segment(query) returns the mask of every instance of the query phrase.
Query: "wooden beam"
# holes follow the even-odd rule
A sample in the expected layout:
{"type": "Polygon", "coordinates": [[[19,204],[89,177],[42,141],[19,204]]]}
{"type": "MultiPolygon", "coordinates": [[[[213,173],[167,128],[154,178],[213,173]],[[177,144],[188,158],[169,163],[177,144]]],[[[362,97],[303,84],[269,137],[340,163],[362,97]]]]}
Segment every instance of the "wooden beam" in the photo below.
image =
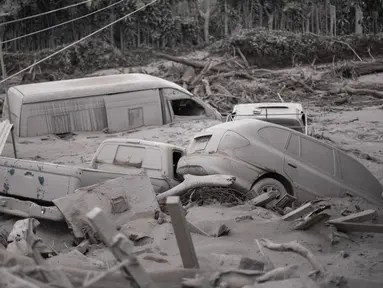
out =
{"type": "Polygon", "coordinates": [[[269,191],[271,192],[264,193],[250,200],[250,202],[252,205],[261,207],[266,205],[276,198],[280,195],[280,193],[276,191],[269,191]]]}
{"type": "Polygon", "coordinates": [[[314,209],[311,203],[310,202],[303,205],[287,214],[282,217],[283,220],[288,221],[297,219],[310,212],[314,210],[314,209]]]}
{"type": "Polygon", "coordinates": [[[332,223],[331,224],[335,226],[339,231],[344,232],[357,232],[376,233],[383,233],[383,224],[377,224],[363,223],[343,222],[338,222],[332,221],[332,223]]]}
{"type": "Polygon", "coordinates": [[[181,256],[184,268],[199,268],[198,260],[196,254],[189,229],[186,221],[185,216],[182,210],[182,207],[179,196],[172,196],[167,198],[167,207],[171,217],[171,221],[174,231],[181,256]]]}
{"type": "Polygon", "coordinates": [[[331,224],[333,224],[333,222],[349,222],[358,223],[367,221],[375,219],[378,215],[376,210],[370,209],[369,210],[365,210],[357,213],[353,213],[349,215],[342,217],[334,219],[332,219],[329,221],[327,221],[331,224]]]}

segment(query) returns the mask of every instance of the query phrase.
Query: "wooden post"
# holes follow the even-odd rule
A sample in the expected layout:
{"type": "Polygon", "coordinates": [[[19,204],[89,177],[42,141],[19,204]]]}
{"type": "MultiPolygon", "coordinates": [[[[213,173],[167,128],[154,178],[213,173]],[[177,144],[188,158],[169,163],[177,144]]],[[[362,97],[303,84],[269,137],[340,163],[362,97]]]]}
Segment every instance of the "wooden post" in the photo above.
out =
{"type": "MultiPolygon", "coordinates": [[[[12,124],[12,120],[10,104],[9,100],[8,91],[6,91],[5,96],[5,100],[7,105],[8,117],[9,122],[12,124]]],[[[11,131],[12,143],[14,152],[14,156],[17,160],[17,153],[15,140],[14,133],[14,126],[12,126],[11,131]]],[[[1,43],[0,45],[1,47],[1,43]]]]}
{"type": "Polygon", "coordinates": [[[363,20],[363,13],[360,7],[358,6],[356,6],[355,9],[355,34],[362,34],[363,32],[362,22],[363,20]]]}
{"type": "Polygon", "coordinates": [[[118,232],[114,223],[110,221],[99,207],[96,207],[86,214],[87,218],[104,243],[109,247],[116,258],[120,262],[129,260],[128,264],[124,265],[122,269],[130,280],[133,287],[146,288],[157,288],[157,286],[150,277],[145,270],[140,264],[136,256],[132,254],[133,245],[126,237],[126,236],[118,232]]]}
{"type": "Polygon", "coordinates": [[[198,260],[196,254],[192,240],[190,232],[187,227],[187,223],[183,212],[179,196],[172,196],[167,198],[167,207],[171,217],[171,220],[178,246],[181,256],[184,268],[199,268],[198,260]]]}

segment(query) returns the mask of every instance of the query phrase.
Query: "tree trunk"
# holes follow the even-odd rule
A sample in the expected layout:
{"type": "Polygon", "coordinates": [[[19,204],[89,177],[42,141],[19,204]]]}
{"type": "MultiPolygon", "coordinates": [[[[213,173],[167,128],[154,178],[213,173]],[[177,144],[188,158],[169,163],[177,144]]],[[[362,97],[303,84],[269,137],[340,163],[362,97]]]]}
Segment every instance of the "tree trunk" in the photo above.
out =
{"type": "Polygon", "coordinates": [[[258,7],[259,13],[259,27],[263,27],[263,7],[259,2],[258,6],[259,8],[258,7]]]}
{"type": "Polygon", "coordinates": [[[355,9],[355,34],[362,34],[363,32],[362,22],[363,20],[363,13],[360,7],[358,6],[356,6],[355,9]]]}
{"type": "Polygon", "coordinates": [[[311,11],[306,17],[306,33],[309,33],[310,31],[310,25],[311,11]]]}
{"type": "MultiPolygon", "coordinates": [[[[115,46],[114,33],[114,25],[111,25],[110,28],[110,37],[111,45],[114,46],[115,46]]],[[[110,21],[111,23],[115,21],[116,20],[115,17],[114,9],[112,7],[110,15],[110,21]]]]}
{"type": "Polygon", "coordinates": [[[378,33],[378,11],[374,11],[372,12],[373,24],[373,33],[376,34],[378,33]]]}
{"type": "Polygon", "coordinates": [[[316,34],[319,35],[320,33],[320,26],[319,13],[319,9],[318,5],[315,5],[315,10],[316,26],[316,34]]]}
{"type": "Polygon", "coordinates": [[[137,48],[140,47],[141,43],[141,30],[140,23],[138,20],[137,25],[137,41],[136,45],[137,43],[137,48]]]}
{"type": "Polygon", "coordinates": [[[224,37],[227,38],[228,36],[228,19],[227,0],[224,0],[224,37]]]}
{"type": "Polygon", "coordinates": [[[122,25],[119,26],[120,38],[120,48],[121,52],[124,52],[125,46],[125,44],[124,29],[122,25]]]}
{"type": "Polygon", "coordinates": [[[205,44],[209,44],[209,33],[210,15],[210,0],[204,0],[205,8],[205,12],[200,9],[199,8],[199,12],[201,16],[204,20],[204,26],[203,24],[204,34],[204,40],[205,44]]]}
{"type": "Polygon", "coordinates": [[[336,7],[333,5],[329,5],[330,11],[330,35],[332,36],[336,36],[336,7]]]}
{"type": "Polygon", "coordinates": [[[325,0],[325,5],[324,9],[325,15],[325,32],[327,36],[329,32],[328,26],[329,6],[329,0],[325,0]]]}
{"type": "Polygon", "coordinates": [[[265,12],[266,12],[268,19],[268,29],[271,30],[273,29],[274,18],[274,14],[273,12],[269,13],[266,9],[265,12]]]}

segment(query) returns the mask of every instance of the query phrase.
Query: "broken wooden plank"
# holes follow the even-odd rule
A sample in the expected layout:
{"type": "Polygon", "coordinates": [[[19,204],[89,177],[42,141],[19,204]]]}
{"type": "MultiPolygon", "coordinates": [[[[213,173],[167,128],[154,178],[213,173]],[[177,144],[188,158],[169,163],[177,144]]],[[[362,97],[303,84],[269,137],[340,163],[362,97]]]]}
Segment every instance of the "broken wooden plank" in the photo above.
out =
{"type": "Polygon", "coordinates": [[[122,269],[127,276],[127,278],[133,287],[148,288],[157,288],[157,286],[141,265],[136,257],[132,252],[133,246],[131,242],[122,234],[117,231],[113,222],[110,221],[99,207],[96,207],[86,214],[86,216],[97,233],[104,242],[111,250],[113,254],[119,262],[130,260],[122,269]]]}
{"type": "Polygon", "coordinates": [[[271,192],[264,193],[250,200],[250,202],[252,205],[262,207],[266,205],[275,199],[280,195],[280,193],[276,191],[269,191],[271,192]]]}
{"type": "Polygon", "coordinates": [[[217,175],[197,176],[186,174],[188,175],[184,175],[184,181],[178,185],[167,191],[156,196],[158,202],[164,202],[168,196],[179,196],[185,193],[191,189],[202,187],[229,187],[234,183],[236,178],[234,176],[226,175],[217,175]]]}
{"type": "Polygon", "coordinates": [[[329,219],[330,217],[331,216],[325,213],[320,213],[322,214],[314,214],[308,217],[306,217],[301,221],[296,224],[293,228],[295,230],[306,230],[318,223],[329,219]]]}
{"type": "Polygon", "coordinates": [[[370,209],[355,213],[353,213],[346,216],[337,218],[335,219],[331,219],[331,220],[327,222],[331,224],[334,222],[347,222],[358,223],[367,221],[375,219],[378,215],[376,210],[370,209]]]}
{"type": "Polygon", "coordinates": [[[135,170],[121,177],[106,181],[90,186],[78,188],[74,193],[58,199],[53,200],[54,204],[57,206],[64,216],[69,226],[73,231],[76,238],[84,238],[86,233],[91,233],[92,231],[87,223],[85,213],[96,207],[100,207],[111,221],[119,225],[125,224],[131,220],[136,219],[141,217],[154,219],[156,211],[159,211],[159,206],[156,200],[154,190],[149,178],[142,170],[135,170]]]}
{"type": "Polygon", "coordinates": [[[313,206],[310,202],[303,205],[287,214],[281,217],[283,218],[280,218],[286,221],[294,220],[299,218],[314,210],[313,206]]]}
{"type": "Polygon", "coordinates": [[[294,203],[297,199],[297,198],[289,194],[284,194],[275,204],[275,208],[279,209],[283,209],[288,206],[294,203]]]}
{"type": "Polygon", "coordinates": [[[187,226],[185,217],[182,211],[182,207],[179,196],[172,196],[167,198],[167,207],[171,217],[171,220],[177,242],[181,256],[184,268],[199,268],[198,260],[196,254],[192,240],[190,232],[187,226]]]}
{"type": "Polygon", "coordinates": [[[335,226],[339,231],[344,232],[357,232],[376,233],[383,233],[383,224],[360,223],[346,222],[340,222],[332,221],[331,224],[335,226]]]}

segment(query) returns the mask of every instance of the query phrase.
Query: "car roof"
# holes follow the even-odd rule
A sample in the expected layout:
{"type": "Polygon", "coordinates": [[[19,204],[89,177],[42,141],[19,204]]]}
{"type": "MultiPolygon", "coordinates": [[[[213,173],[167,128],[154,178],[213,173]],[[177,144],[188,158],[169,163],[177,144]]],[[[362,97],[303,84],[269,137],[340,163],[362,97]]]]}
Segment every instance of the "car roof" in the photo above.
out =
{"type": "Polygon", "coordinates": [[[184,150],[184,148],[171,144],[160,142],[151,141],[139,139],[125,138],[111,138],[103,141],[102,144],[106,143],[117,144],[134,144],[138,145],[140,144],[144,146],[159,147],[167,147],[180,149],[184,150]]]}
{"type": "Polygon", "coordinates": [[[264,127],[272,126],[290,131],[294,131],[293,130],[286,127],[269,122],[264,121],[256,119],[248,118],[244,119],[242,119],[235,121],[223,122],[225,123],[218,124],[207,129],[206,128],[206,132],[213,133],[217,131],[236,130],[234,131],[244,135],[245,136],[250,131],[254,131],[254,129],[258,130],[264,127]]]}
{"type": "Polygon", "coordinates": [[[66,80],[54,81],[19,85],[11,87],[10,90],[15,88],[22,96],[22,103],[33,103],[83,97],[97,96],[101,95],[106,96],[109,94],[163,88],[172,88],[181,91],[192,97],[191,93],[182,87],[172,82],[151,75],[138,73],[129,73],[127,74],[123,74],[100,76],[66,80]]]}
{"type": "Polygon", "coordinates": [[[294,109],[303,110],[302,104],[298,103],[274,102],[263,102],[259,103],[250,103],[238,104],[233,107],[233,112],[237,112],[241,111],[241,113],[246,112],[252,112],[252,110],[256,108],[261,109],[267,108],[280,109],[294,109]]]}

